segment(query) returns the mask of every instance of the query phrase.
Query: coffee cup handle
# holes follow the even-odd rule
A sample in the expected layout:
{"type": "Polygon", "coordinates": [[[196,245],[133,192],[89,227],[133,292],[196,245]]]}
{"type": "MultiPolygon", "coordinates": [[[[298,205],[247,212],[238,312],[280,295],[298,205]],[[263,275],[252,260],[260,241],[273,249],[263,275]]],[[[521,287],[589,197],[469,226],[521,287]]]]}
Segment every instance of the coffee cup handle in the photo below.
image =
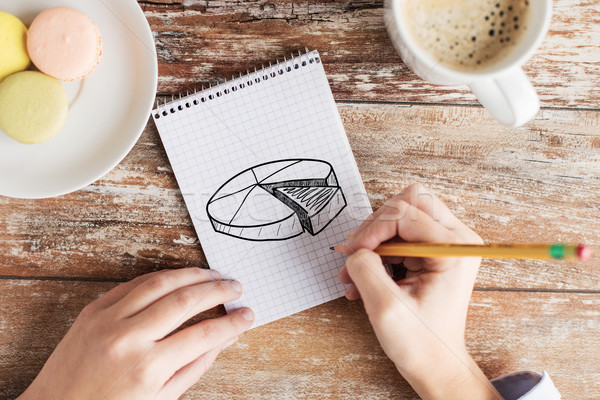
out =
{"type": "Polygon", "coordinates": [[[489,112],[491,115],[503,124],[510,127],[519,127],[534,118],[540,108],[539,99],[530,81],[521,68],[514,68],[505,74],[494,79],[481,80],[471,83],[469,86],[480,102],[489,112]]]}

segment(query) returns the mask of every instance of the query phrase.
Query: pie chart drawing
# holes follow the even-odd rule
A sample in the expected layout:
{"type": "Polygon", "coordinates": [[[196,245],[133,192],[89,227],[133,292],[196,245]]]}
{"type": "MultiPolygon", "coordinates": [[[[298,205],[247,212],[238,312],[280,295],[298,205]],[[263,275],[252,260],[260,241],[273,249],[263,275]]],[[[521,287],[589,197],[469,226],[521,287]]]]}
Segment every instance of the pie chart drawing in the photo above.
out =
{"type": "Polygon", "coordinates": [[[215,232],[250,241],[274,241],[285,240],[296,237],[306,231],[314,236],[323,231],[341,212],[348,205],[331,164],[325,161],[310,159],[287,159],[264,163],[244,170],[227,181],[212,195],[207,204],[207,214],[215,232]]]}

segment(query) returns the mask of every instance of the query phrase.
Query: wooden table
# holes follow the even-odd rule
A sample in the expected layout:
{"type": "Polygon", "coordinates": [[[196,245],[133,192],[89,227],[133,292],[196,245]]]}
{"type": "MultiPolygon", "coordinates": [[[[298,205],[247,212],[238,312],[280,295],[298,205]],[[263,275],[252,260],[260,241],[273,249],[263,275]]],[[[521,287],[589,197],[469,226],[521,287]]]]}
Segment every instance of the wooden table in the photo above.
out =
{"type": "MultiPolygon", "coordinates": [[[[543,110],[524,128],[508,129],[496,123],[465,88],[431,86],[410,73],[394,51],[384,29],[382,0],[307,1],[148,0],[140,2],[155,34],[160,66],[159,99],[228,77],[306,47],[319,50],[372,205],[376,207],[411,182],[423,182],[438,193],[453,211],[487,240],[543,242],[553,240],[590,243],[600,253],[600,91],[600,14],[597,1],[557,0],[548,37],[525,67],[540,95],[543,110]]],[[[58,198],[34,201],[0,198],[0,399],[14,398],[28,386],[83,306],[120,282],[157,269],[207,265],[154,124],[150,121],[136,146],[120,165],[99,181],[75,193],[58,198]]],[[[600,260],[584,263],[521,261],[483,261],[473,295],[467,329],[468,348],[489,377],[520,369],[547,370],[566,399],[600,399],[600,260]]],[[[417,398],[381,351],[360,304],[339,299],[248,332],[221,356],[209,373],[182,398],[260,399],[417,398]]],[[[203,316],[223,315],[220,307],[203,316]]]]}

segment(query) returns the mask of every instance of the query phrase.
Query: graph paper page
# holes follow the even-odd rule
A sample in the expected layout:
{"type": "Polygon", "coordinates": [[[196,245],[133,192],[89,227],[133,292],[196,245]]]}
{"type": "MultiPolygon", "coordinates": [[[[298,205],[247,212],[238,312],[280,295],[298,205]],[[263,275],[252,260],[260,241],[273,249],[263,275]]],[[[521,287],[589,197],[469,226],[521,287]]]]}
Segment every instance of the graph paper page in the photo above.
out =
{"type": "Polygon", "coordinates": [[[225,305],[228,312],[243,307],[252,307],[256,316],[255,327],[340,297],[346,289],[337,279],[337,272],[344,264],[344,256],[330,250],[330,246],[343,242],[350,230],[356,229],[372,211],[318,53],[314,51],[160,107],[152,113],[206,257],[211,268],[220,271],[225,279],[236,279],[242,283],[244,292],[241,298],[225,305]]]}

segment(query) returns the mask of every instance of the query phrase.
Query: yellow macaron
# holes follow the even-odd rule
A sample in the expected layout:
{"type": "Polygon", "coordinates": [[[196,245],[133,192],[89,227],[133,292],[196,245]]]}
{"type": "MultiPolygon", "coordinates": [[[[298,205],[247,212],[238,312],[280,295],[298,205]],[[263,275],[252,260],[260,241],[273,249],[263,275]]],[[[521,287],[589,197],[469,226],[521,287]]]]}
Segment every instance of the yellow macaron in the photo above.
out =
{"type": "Polygon", "coordinates": [[[0,129],[14,139],[22,143],[29,144],[41,143],[54,137],[63,127],[67,119],[68,109],[68,102],[65,90],[59,81],[42,73],[34,71],[25,71],[13,74],[4,79],[0,86],[0,129]]]}
{"type": "Polygon", "coordinates": [[[0,11],[0,81],[13,73],[25,70],[30,64],[30,59],[27,50],[27,29],[23,23],[16,17],[8,13],[0,11]]]}

